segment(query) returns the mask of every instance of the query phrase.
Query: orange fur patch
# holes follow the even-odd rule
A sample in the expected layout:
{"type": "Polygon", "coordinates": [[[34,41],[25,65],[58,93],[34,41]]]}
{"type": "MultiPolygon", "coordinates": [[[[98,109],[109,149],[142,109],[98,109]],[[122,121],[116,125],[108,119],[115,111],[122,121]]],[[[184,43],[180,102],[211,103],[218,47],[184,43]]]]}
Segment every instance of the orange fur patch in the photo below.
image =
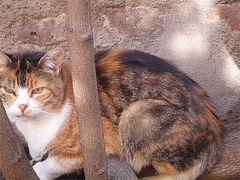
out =
{"type": "Polygon", "coordinates": [[[124,52],[128,51],[124,49],[115,49],[117,50],[110,51],[107,55],[100,59],[98,63],[97,62],[97,66],[98,66],[102,69],[107,73],[112,74],[116,71],[120,70],[124,67],[120,60],[119,60],[117,55],[123,52],[124,52]]]}
{"type": "Polygon", "coordinates": [[[153,167],[160,173],[163,174],[167,174],[176,175],[180,173],[178,172],[177,172],[175,168],[169,163],[158,162],[156,161],[152,161],[152,163],[153,167]]]}

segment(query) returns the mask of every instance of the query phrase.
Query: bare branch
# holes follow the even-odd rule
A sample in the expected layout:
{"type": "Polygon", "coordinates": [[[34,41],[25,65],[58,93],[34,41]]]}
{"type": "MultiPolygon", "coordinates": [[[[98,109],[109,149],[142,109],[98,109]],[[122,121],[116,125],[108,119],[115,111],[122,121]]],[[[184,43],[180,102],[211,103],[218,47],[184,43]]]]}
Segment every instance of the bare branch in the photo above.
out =
{"type": "Polygon", "coordinates": [[[20,179],[31,180],[38,179],[38,178],[31,166],[23,149],[17,137],[14,133],[10,123],[8,120],[7,116],[0,100],[0,169],[6,179],[20,179]]]}

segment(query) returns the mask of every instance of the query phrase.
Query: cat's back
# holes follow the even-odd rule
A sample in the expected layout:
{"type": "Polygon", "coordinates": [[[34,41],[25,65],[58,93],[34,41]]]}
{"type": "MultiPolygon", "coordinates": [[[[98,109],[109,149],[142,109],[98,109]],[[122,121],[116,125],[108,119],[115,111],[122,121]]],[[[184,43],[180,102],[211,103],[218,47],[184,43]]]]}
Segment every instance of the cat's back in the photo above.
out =
{"type": "Polygon", "coordinates": [[[112,75],[117,73],[120,72],[131,70],[136,70],[134,71],[141,70],[139,71],[146,70],[152,73],[167,73],[165,72],[174,73],[180,73],[180,72],[176,67],[172,65],[168,62],[156,56],[143,52],[137,50],[119,49],[115,49],[113,50],[109,50],[101,51],[95,54],[95,59],[97,68],[97,72],[98,72],[100,76],[102,72],[106,73],[106,72],[112,75]]]}
{"type": "Polygon", "coordinates": [[[96,67],[97,77],[100,88],[104,88],[104,89],[117,87],[121,86],[121,90],[132,90],[128,85],[132,85],[133,90],[147,90],[143,87],[152,87],[156,86],[161,87],[166,87],[168,83],[170,85],[177,84],[180,88],[181,86],[191,92],[191,87],[198,86],[195,82],[186,76],[186,75],[173,65],[167,61],[156,56],[143,52],[135,50],[119,49],[109,50],[98,52],[95,56],[96,67]],[[178,85],[176,81],[180,81],[178,85]]]}
{"type": "Polygon", "coordinates": [[[152,159],[152,165],[158,172],[166,174],[175,174],[175,179],[182,179],[187,180],[194,179],[203,173],[205,169],[209,170],[216,161],[219,155],[222,144],[222,128],[210,99],[201,87],[184,73],[166,61],[153,55],[133,50],[118,49],[116,50],[109,50],[96,55],[96,68],[99,92],[99,97],[103,116],[118,124],[120,140],[123,147],[123,155],[137,173],[143,167],[149,165],[149,159],[152,159]]]}
{"type": "Polygon", "coordinates": [[[115,115],[119,116],[124,108],[132,103],[142,99],[156,99],[165,100],[182,108],[188,109],[189,107],[193,108],[198,106],[201,109],[204,105],[203,101],[208,101],[205,91],[200,88],[195,82],[173,65],[162,59],[153,55],[139,51],[133,50],[118,49],[114,50],[109,50],[98,53],[95,55],[96,63],[96,68],[99,92],[100,99],[103,115],[108,117],[114,121],[117,121],[117,117],[110,117],[115,115]]]}

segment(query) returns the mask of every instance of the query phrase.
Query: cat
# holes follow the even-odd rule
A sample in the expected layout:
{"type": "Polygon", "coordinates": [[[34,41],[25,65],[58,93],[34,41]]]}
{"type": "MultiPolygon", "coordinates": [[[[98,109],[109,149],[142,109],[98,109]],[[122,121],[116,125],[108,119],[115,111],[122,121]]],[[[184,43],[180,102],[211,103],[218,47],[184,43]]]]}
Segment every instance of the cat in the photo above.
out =
{"type": "MultiPolygon", "coordinates": [[[[209,171],[221,154],[222,144],[223,128],[217,116],[216,111],[205,91],[195,82],[177,68],[161,58],[137,50],[118,49],[99,52],[95,55],[96,71],[103,129],[107,157],[116,156],[129,163],[137,175],[144,167],[152,166],[163,179],[192,180],[202,175],[205,171],[209,171]]],[[[60,46],[45,53],[8,54],[0,52],[0,95],[9,120],[14,124],[26,140],[29,148],[30,154],[36,163],[33,167],[40,180],[54,179],[64,174],[71,173],[83,168],[83,162],[79,140],[78,123],[73,94],[70,63],[64,59],[64,50],[60,46]]]]}

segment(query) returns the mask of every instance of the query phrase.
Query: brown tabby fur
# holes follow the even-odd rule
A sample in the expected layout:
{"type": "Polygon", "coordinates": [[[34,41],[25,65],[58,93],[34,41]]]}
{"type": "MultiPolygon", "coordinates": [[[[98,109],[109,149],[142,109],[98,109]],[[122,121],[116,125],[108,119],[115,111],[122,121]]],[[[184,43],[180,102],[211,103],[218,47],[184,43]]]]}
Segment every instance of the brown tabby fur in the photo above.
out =
{"type": "MultiPolygon", "coordinates": [[[[158,173],[173,179],[194,179],[203,174],[204,171],[209,171],[220,155],[222,144],[222,127],[216,115],[216,111],[211,104],[211,100],[201,88],[193,81],[175,67],[163,60],[151,55],[137,51],[121,49],[106,51],[96,54],[96,68],[104,134],[105,144],[107,156],[117,156],[130,163],[135,172],[139,173],[144,167],[153,166],[158,173]]],[[[49,112],[55,112],[62,108],[67,99],[70,99],[72,109],[62,127],[58,132],[54,139],[50,142],[45,150],[48,154],[48,157],[56,157],[59,165],[65,168],[65,173],[72,172],[83,168],[82,159],[81,148],[79,144],[79,137],[77,117],[75,109],[72,87],[71,70],[69,62],[63,60],[63,51],[56,61],[59,69],[53,77],[49,71],[41,61],[45,61],[43,54],[17,55],[9,55],[10,63],[8,62],[6,67],[0,67],[6,69],[1,71],[0,78],[1,95],[4,104],[12,104],[15,99],[15,95],[4,92],[4,87],[8,87],[16,91],[21,86],[28,87],[30,92],[37,87],[45,87],[44,93],[36,97],[36,101],[43,102],[49,112]]]]}

